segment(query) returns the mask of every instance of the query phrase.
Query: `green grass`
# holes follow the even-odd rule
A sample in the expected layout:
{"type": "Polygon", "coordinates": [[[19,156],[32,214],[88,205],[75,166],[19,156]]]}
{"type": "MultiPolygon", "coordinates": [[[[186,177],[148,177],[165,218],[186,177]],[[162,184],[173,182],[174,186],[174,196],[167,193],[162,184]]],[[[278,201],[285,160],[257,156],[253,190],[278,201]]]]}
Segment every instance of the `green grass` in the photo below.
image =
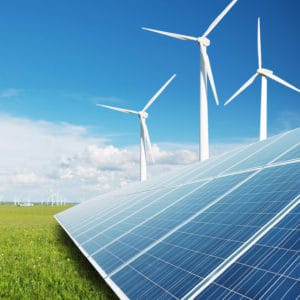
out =
{"type": "Polygon", "coordinates": [[[110,289],[57,223],[53,216],[60,211],[68,207],[35,206],[31,207],[19,207],[11,205],[0,205],[0,299],[112,299],[116,299],[113,293],[110,289]]]}

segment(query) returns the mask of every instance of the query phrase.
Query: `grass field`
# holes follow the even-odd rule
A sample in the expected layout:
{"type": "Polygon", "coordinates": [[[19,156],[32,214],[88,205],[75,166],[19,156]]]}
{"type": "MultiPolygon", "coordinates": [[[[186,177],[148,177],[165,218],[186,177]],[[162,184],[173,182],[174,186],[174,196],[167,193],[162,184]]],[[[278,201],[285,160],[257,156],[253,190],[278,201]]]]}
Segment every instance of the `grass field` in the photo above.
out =
{"type": "Polygon", "coordinates": [[[11,205],[0,205],[0,299],[116,299],[113,293],[102,279],[76,247],[57,223],[53,217],[53,215],[67,208],[66,206],[62,207],[40,206],[26,207],[19,207],[11,205]]]}

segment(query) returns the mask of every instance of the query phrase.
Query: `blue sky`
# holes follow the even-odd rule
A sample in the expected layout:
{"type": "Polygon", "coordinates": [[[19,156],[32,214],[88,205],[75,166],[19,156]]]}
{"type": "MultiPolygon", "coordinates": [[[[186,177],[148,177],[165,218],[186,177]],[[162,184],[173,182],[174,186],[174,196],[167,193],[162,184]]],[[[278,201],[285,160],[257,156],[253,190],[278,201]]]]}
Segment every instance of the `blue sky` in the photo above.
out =
{"type": "MultiPolygon", "coordinates": [[[[137,146],[139,137],[139,122],[134,116],[106,110],[95,105],[99,103],[138,110],[142,108],[155,92],[174,72],[178,75],[149,110],[148,125],[152,142],[158,144],[194,145],[198,144],[199,100],[199,49],[195,43],[170,38],[142,30],[143,26],[184,34],[200,36],[230,1],[226,0],[213,0],[133,1],[109,0],[65,1],[12,0],[0,2],[0,67],[0,113],[7,123],[11,120],[25,126],[22,120],[40,128],[44,123],[55,139],[56,130],[60,133],[59,126],[76,129],[75,136],[104,147],[110,145],[120,150],[137,146]]],[[[211,42],[208,51],[221,104],[217,108],[209,91],[209,128],[211,146],[242,143],[246,140],[254,140],[258,137],[259,123],[260,79],[226,108],[223,104],[243,82],[257,70],[257,17],[261,16],[261,28],[263,67],[273,70],[275,74],[298,87],[300,86],[300,66],[299,59],[300,43],[299,34],[300,22],[299,18],[300,2],[296,0],[258,0],[246,1],[240,0],[208,36],[211,42]]],[[[269,80],[268,91],[268,133],[271,135],[300,126],[300,95],[269,80]]],[[[77,153],[68,156],[75,158],[77,153]]],[[[29,161],[25,166],[30,169],[29,161]]]]}

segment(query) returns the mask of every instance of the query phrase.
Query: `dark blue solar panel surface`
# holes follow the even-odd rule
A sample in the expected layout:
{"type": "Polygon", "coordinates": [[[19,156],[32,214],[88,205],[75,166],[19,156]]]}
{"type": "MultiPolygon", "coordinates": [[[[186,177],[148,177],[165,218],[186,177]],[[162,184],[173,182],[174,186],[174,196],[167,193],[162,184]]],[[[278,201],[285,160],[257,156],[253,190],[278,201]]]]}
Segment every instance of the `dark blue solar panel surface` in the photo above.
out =
{"type": "MultiPolygon", "coordinates": [[[[121,262],[125,262],[144,249],[169,232],[174,228],[184,222],[206,206],[209,205],[212,199],[216,199],[222,195],[226,191],[245,178],[249,174],[240,174],[232,176],[224,177],[212,181],[202,186],[184,198],[165,209],[155,216],[151,218],[145,219],[143,215],[133,215],[131,219],[124,220],[124,227],[128,228],[130,226],[134,229],[107,247],[91,255],[102,267],[106,273],[111,273],[115,268],[120,266],[121,262]],[[113,266],[106,261],[113,257],[117,257],[120,263],[113,266]],[[132,243],[135,239],[138,243],[132,243]],[[137,223],[140,225],[136,227],[137,223]]],[[[98,248],[102,240],[102,236],[98,236],[91,241],[82,245],[86,251],[90,251],[89,247],[98,248]]]]}
{"type": "Polygon", "coordinates": [[[105,237],[111,241],[115,239],[117,234],[119,236],[134,228],[142,222],[154,216],[178,201],[190,191],[200,187],[206,182],[204,182],[182,186],[171,190],[166,191],[158,196],[155,192],[154,196],[145,200],[142,204],[138,201],[139,207],[130,208],[130,210],[125,209],[126,213],[121,216],[118,214],[110,218],[105,222],[101,222],[98,220],[94,227],[78,235],[79,240],[81,241],[84,248],[92,253],[94,248],[99,249],[99,246],[104,246],[102,237],[105,237]]]}
{"type": "MultiPolygon", "coordinates": [[[[134,296],[152,299],[153,295],[143,289],[143,282],[147,280],[172,294],[173,297],[181,298],[200,281],[211,272],[232,253],[246,241],[293,199],[300,193],[300,163],[280,166],[263,170],[240,187],[229,194],[172,234],[111,278],[124,290],[128,289],[123,280],[129,269],[135,271],[144,276],[144,280],[138,286],[134,296]],[[154,260],[158,262],[155,268],[146,267],[154,260]],[[187,278],[180,285],[178,290],[177,280],[183,277],[187,278]],[[161,272],[165,272],[165,277],[157,276],[161,272]],[[289,187],[286,189],[287,182],[289,187]]],[[[164,297],[164,292],[159,296],[164,297]]]]}
{"type": "MultiPolygon", "coordinates": [[[[243,147],[204,162],[199,162],[142,184],[135,184],[115,192],[102,195],[57,215],[56,218],[78,246],[121,298],[142,299],[177,299],[188,295],[202,284],[214,271],[242,248],[266,224],[282,212],[300,193],[300,162],[299,158],[300,128],[254,144],[243,147]]],[[[198,299],[232,299],[281,298],[292,299],[299,294],[299,208],[295,208],[289,214],[228,268],[198,295],[198,299]]]]}
{"type": "MultiPolygon", "coordinates": [[[[176,192],[178,196],[182,193],[186,194],[187,190],[184,188],[172,189],[167,189],[152,191],[130,197],[127,196],[126,202],[122,201],[123,197],[118,198],[119,200],[117,205],[108,211],[100,211],[94,214],[94,217],[87,223],[83,224],[83,226],[77,227],[75,232],[73,233],[76,238],[78,237],[82,242],[91,237],[102,230],[107,229],[109,226],[114,225],[121,220],[153,204],[153,205],[160,200],[163,201],[163,199],[169,199],[176,192]]],[[[192,188],[192,185],[187,188],[192,188]]]]}
{"type": "Polygon", "coordinates": [[[232,295],[240,295],[246,299],[297,299],[300,295],[300,205],[287,216],[258,242],[244,255],[225,272],[204,292],[195,299],[231,299],[232,295]]]}

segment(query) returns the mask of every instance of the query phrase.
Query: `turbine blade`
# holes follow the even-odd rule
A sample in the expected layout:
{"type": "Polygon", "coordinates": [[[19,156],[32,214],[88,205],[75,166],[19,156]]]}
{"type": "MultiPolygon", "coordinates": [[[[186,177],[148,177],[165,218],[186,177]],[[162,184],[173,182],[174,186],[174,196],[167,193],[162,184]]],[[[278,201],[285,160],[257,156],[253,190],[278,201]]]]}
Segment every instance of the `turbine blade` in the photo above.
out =
{"type": "Polygon", "coordinates": [[[258,68],[261,68],[262,66],[262,59],[261,46],[261,42],[260,25],[260,18],[258,18],[257,29],[257,39],[258,55],[258,68]]]}
{"type": "Polygon", "coordinates": [[[95,105],[103,107],[110,109],[118,111],[125,113],[135,114],[139,114],[137,113],[139,112],[131,110],[127,109],[120,108],[106,105],[98,104],[95,105]]]}
{"type": "Polygon", "coordinates": [[[214,96],[214,98],[217,106],[218,104],[219,106],[219,102],[217,93],[214,80],[212,71],[210,63],[209,56],[208,57],[205,47],[200,44],[201,49],[201,53],[203,57],[203,60],[205,65],[205,69],[207,73],[214,96]]]}
{"type": "Polygon", "coordinates": [[[143,139],[145,150],[147,146],[148,152],[153,163],[154,161],[152,153],[152,148],[149,134],[145,119],[143,118],[141,118],[141,122],[143,130],[143,139]]]}
{"type": "Polygon", "coordinates": [[[232,7],[238,0],[233,0],[217,17],[211,24],[205,32],[203,36],[204,37],[206,37],[216,26],[222,19],[232,7]]]}
{"type": "Polygon", "coordinates": [[[196,37],[174,33],[167,32],[159,30],[147,28],[146,27],[142,27],[143,30],[145,30],[157,33],[168,36],[179,39],[184,40],[198,41],[196,37]]]}
{"type": "Polygon", "coordinates": [[[171,78],[162,86],[148,102],[145,106],[142,111],[146,111],[150,106],[157,98],[170,83],[174,78],[175,78],[176,74],[173,74],[171,78]]]}
{"type": "Polygon", "coordinates": [[[227,105],[229,103],[241,93],[249,86],[253,83],[255,79],[258,75],[258,73],[255,73],[254,75],[250,77],[250,79],[245,82],[237,91],[236,93],[235,93],[226,101],[224,105],[227,105]]]}
{"type": "Polygon", "coordinates": [[[281,84],[296,91],[296,92],[300,92],[300,89],[299,89],[291,84],[282,79],[277,76],[273,74],[269,74],[266,76],[281,84]]]}

